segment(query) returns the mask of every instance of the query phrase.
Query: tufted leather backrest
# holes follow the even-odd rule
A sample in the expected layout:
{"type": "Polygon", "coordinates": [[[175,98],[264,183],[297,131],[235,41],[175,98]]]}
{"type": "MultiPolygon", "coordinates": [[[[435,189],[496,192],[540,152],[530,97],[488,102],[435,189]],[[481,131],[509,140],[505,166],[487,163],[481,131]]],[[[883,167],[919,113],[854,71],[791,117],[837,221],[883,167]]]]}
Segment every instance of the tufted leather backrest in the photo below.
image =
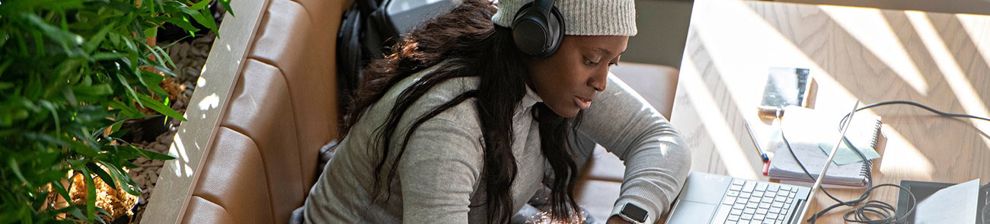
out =
{"type": "Polygon", "coordinates": [[[182,223],[287,223],[293,209],[302,206],[309,189],[314,183],[319,169],[316,164],[320,147],[337,135],[335,42],[341,16],[350,2],[345,0],[267,0],[267,6],[253,42],[248,48],[248,54],[220,122],[220,129],[197,181],[182,219],[182,223]]]}

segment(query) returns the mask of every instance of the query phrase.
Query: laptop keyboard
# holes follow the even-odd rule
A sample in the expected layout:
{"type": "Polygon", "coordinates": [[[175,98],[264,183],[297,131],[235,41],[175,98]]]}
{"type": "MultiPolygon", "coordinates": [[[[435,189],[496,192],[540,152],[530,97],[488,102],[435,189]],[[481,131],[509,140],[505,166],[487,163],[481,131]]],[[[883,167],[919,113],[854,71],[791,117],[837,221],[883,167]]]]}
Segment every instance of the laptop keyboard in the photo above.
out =
{"type": "Polygon", "coordinates": [[[798,192],[798,188],[786,185],[757,181],[738,179],[733,179],[728,191],[723,198],[714,218],[711,223],[743,224],[748,223],[775,224],[786,223],[790,215],[791,207],[798,192]]]}

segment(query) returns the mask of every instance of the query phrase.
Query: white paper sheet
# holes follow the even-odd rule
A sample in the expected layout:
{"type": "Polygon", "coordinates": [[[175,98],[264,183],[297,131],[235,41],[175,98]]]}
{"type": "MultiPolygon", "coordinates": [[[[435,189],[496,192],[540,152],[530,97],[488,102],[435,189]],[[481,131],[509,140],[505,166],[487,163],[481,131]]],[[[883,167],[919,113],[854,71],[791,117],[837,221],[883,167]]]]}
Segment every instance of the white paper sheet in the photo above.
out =
{"type": "Polygon", "coordinates": [[[976,219],[980,182],[978,178],[967,182],[951,186],[940,190],[918,203],[915,216],[915,223],[927,224],[930,223],[958,223],[962,224],[975,223],[976,219]]]}

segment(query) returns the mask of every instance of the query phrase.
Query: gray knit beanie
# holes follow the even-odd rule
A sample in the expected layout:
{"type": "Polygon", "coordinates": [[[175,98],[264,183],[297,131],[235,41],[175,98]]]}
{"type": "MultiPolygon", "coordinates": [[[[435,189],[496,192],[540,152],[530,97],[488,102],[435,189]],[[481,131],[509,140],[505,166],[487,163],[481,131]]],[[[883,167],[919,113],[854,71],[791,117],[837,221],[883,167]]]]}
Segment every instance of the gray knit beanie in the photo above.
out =
{"type": "MultiPolygon", "coordinates": [[[[565,22],[565,35],[581,35],[602,36],[606,35],[621,36],[634,36],[637,32],[635,21],[635,15],[634,0],[556,0],[554,5],[559,9],[565,22]]],[[[497,5],[498,9],[492,19],[495,24],[510,28],[519,8],[534,0],[498,0],[497,5]]]]}

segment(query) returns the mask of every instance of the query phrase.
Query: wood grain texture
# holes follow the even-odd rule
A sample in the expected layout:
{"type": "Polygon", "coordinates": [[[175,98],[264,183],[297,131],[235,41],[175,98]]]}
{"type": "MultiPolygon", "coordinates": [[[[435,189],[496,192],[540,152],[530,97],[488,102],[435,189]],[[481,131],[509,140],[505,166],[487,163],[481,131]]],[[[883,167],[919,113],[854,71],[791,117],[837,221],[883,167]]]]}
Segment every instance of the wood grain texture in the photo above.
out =
{"type": "MultiPolygon", "coordinates": [[[[987,117],[990,101],[990,16],[951,14],[768,2],[697,0],[693,11],[671,120],[693,152],[693,170],[751,179],[767,179],[761,175],[762,166],[744,127],[746,122],[752,123],[757,133],[771,133],[771,122],[758,119],[756,108],[759,104],[768,69],[772,67],[808,67],[817,83],[814,108],[838,117],[849,110],[857,99],[866,104],[889,100],[913,100],[941,110],[987,117]]],[[[881,117],[884,124],[879,150],[883,156],[874,162],[873,173],[878,184],[912,180],[957,183],[979,178],[986,184],[990,177],[990,123],[976,120],[942,118],[920,109],[907,106],[887,106],[864,111],[881,117]]],[[[871,198],[896,204],[898,191],[891,189],[878,190],[871,198]]],[[[843,199],[852,199],[863,190],[828,190],[843,199]]],[[[840,209],[825,218],[826,223],[841,223],[841,214],[848,209],[840,209]]],[[[817,208],[835,203],[820,193],[814,204],[817,208]]]]}

